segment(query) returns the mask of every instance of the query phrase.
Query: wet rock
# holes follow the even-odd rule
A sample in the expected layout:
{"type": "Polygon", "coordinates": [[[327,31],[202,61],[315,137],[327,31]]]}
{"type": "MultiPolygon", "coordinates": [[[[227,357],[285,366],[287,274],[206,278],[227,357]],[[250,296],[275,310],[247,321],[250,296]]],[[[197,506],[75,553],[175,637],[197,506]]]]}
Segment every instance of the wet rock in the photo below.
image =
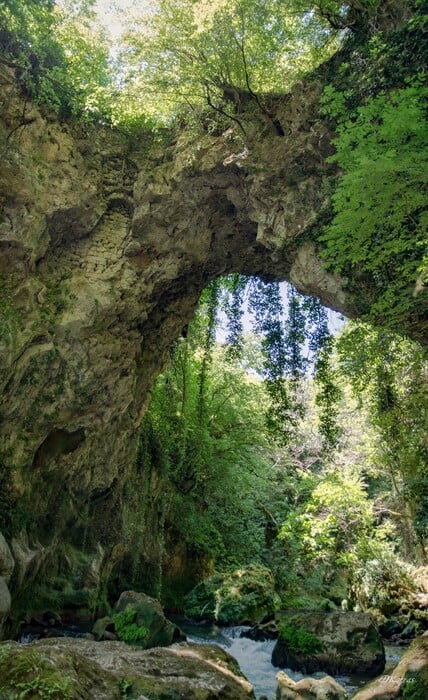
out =
{"type": "Polygon", "coordinates": [[[278,685],[276,693],[276,700],[345,700],[348,696],[344,688],[331,676],[327,676],[321,679],[305,678],[299,681],[295,682],[284,671],[277,674],[278,685]]]}
{"type": "Polygon", "coordinates": [[[256,641],[264,641],[270,639],[276,639],[278,636],[278,625],[274,619],[269,619],[265,621],[263,620],[258,624],[254,625],[250,630],[243,631],[242,636],[256,641]]]}
{"type": "Polygon", "coordinates": [[[92,634],[94,638],[98,641],[106,640],[110,641],[114,641],[119,638],[114,634],[115,627],[114,622],[111,617],[105,616],[107,617],[100,618],[96,621],[92,629],[92,634]]]}
{"type": "Polygon", "coordinates": [[[224,574],[216,574],[208,578],[196,586],[185,598],[185,614],[193,618],[210,620],[226,624],[241,624],[261,621],[266,616],[273,613],[277,604],[273,578],[271,571],[264,567],[254,565],[224,574]]]}
{"type": "Polygon", "coordinates": [[[321,612],[285,615],[279,625],[280,635],[273,651],[272,658],[273,665],[282,668],[288,668],[306,673],[321,671],[333,674],[342,673],[356,673],[374,676],[382,672],[385,665],[385,653],[381,638],[368,615],[364,613],[343,612],[322,613],[321,612]],[[301,631],[300,637],[295,635],[285,634],[289,629],[301,631]],[[310,641],[314,642],[312,651],[306,644],[310,641]],[[284,631],[281,639],[281,628],[284,624],[284,631]]]}
{"type": "Polygon", "coordinates": [[[0,574],[4,579],[6,583],[9,583],[14,567],[14,560],[10,549],[3,535],[0,532],[0,574]]]}
{"type": "Polygon", "coordinates": [[[96,639],[95,635],[91,633],[87,632],[83,633],[81,638],[84,639],[92,641],[95,641],[96,639]]]}
{"type": "Polygon", "coordinates": [[[127,591],[122,593],[114,607],[114,611],[112,619],[115,631],[119,638],[129,642],[136,641],[146,649],[159,646],[168,646],[174,642],[183,641],[185,637],[179,628],[165,617],[162,607],[157,600],[145,594],[132,591],[127,591]],[[138,627],[142,634],[138,638],[138,627]]]}
{"type": "Polygon", "coordinates": [[[16,687],[16,683],[26,683],[31,679],[25,669],[37,662],[38,678],[32,681],[36,686],[36,690],[55,686],[66,697],[73,697],[82,700],[120,700],[123,696],[124,683],[129,694],[144,700],[176,700],[181,697],[190,700],[243,700],[256,698],[251,685],[240,673],[236,662],[228,653],[213,645],[198,645],[183,643],[167,648],[144,650],[117,642],[100,643],[84,640],[64,638],[39,641],[31,645],[7,644],[0,645],[0,675],[2,679],[2,690],[6,693],[16,687]]]}
{"type": "Polygon", "coordinates": [[[404,654],[396,668],[389,674],[381,676],[373,681],[355,695],[352,700],[391,700],[404,697],[414,700],[426,700],[428,685],[428,631],[421,636],[415,639],[412,643],[408,651],[404,654]]]}
{"type": "Polygon", "coordinates": [[[0,576],[0,625],[7,616],[10,610],[11,604],[11,597],[9,589],[6,582],[5,578],[0,576]]]}

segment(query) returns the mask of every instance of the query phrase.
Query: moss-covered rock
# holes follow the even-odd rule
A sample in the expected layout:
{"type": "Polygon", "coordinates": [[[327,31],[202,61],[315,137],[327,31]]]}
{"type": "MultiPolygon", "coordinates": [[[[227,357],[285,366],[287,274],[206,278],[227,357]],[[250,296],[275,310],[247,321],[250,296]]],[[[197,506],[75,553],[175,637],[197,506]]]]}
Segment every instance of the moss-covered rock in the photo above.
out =
{"type": "Polygon", "coordinates": [[[114,608],[112,619],[116,633],[120,639],[129,643],[137,643],[146,649],[159,646],[167,646],[175,642],[184,640],[185,638],[180,629],[166,618],[159,601],[145,594],[132,591],[127,591],[122,593],[114,608]]]}
{"type": "Polygon", "coordinates": [[[225,624],[238,624],[258,622],[268,615],[273,613],[277,604],[277,599],[274,589],[274,583],[271,571],[265,567],[254,565],[228,573],[213,575],[196,586],[185,598],[185,614],[193,618],[210,620],[225,624]]]}
{"type": "Polygon", "coordinates": [[[0,644],[0,656],[1,700],[13,700],[20,697],[30,698],[52,698],[52,700],[80,700],[92,698],[96,700],[117,700],[121,698],[120,689],[115,675],[107,671],[101,672],[99,665],[79,653],[70,645],[61,645],[59,640],[48,640],[35,644],[23,645],[14,642],[0,644]]]}
{"type": "Polygon", "coordinates": [[[137,700],[217,700],[243,700],[255,698],[252,687],[239,671],[235,660],[218,647],[207,645],[179,644],[169,648],[145,650],[118,642],[97,642],[67,638],[59,638],[40,641],[30,645],[22,645],[14,643],[0,645],[0,677],[2,681],[0,698],[9,700],[24,696],[18,694],[26,691],[25,698],[52,698],[56,700],[119,700],[124,697],[137,700]]]}
{"type": "Polygon", "coordinates": [[[334,674],[339,673],[358,673],[374,676],[382,672],[385,665],[385,654],[381,638],[369,616],[364,613],[344,612],[327,613],[314,612],[308,613],[278,614],[280,635],[273,651],[272,664],[281,668],[289,668],[307,673],[322,671],[334,674]]]}

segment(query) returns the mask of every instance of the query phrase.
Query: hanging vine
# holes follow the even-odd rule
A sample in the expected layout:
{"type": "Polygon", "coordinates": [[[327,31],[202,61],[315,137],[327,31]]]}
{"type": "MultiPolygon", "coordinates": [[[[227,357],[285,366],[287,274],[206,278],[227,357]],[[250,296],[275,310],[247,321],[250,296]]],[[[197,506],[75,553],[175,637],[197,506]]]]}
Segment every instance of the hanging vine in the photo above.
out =
{"type": "Polygon", "coordinates": [[[335,348],[335,341],[331,334],[329,329],[327,312],[318,299],[308,296],[305,300],[305,305],[310,323],[310,330],[308,334],[309,344],[309,350],[314,360],[314,377],[317,390],[315,402],[319,410],[319,431],[322,437],[324,450],[327,454],[336,448],[341,435],[341,430],[338,423],[339,406],[342,394],[337,381],[337,372],[333,365],[333,356],[335,348]]]}
{"type": "Polygon", "coordinates": [[[279,442],[285,445],[290,442],[300,421],[306,415],[304,384],[313,366],[318,391],[315,401],[320,410],[319,427],[326,451],[334,448],[337,444],[340,434],[336,421],[340,395],[331,361],[334,343],[329,331],[327,312],[317,299],[299,294],[290,284],[287,289],[287,311],[285,312],[279,284],[258,280],[251,283],[249,308],[253,312],[256,332],[263,337],[262,345],[265,358],[263,367],[266,386],[272,401],[267,411],[267,425],[279,442]]]}
{"type": "Polygon", "coordinates": [[[283,324],[284,311],[279,283],[267,283],[261,280],[252,280],[249,299],[249,309],[253,313],[255,330],[262,338],[262,349],[264,356],[263,368],[264,380],[271,402],[266,411],[266,421],[268,429],[280,443],[287,444],[291,439],[296,423],[293,407],[293,403],[286,377],[288,365],[286,347],[286,339],[283,324]]]}
{"type": "Polygon", "coordinates": [[[205,390],[207,377],[212,360],[212,352],[215,342],[216,333],[219,308],[221,280],[215,279],[210,284],[205,291],[200,304],[200,309],[204,307],[206,318],[205,336],[203,341],[202,350],[202,358],[198,380],[199,387],[198,392],[198,413],[201,424],[204,416],[205,408],[205,390]]]}
{"type": "Polygon", "coordinates": [[[244,295],[249,282],[248,278],[238,274],[233,274],[223,279],[223,292],[222,309],[227,317],[227,329],[228,333],[226,338],[227,350],[227,354],[231,360],[237,359],[242,356],[243,346],[243,326],[244,304],[244,295]]]}

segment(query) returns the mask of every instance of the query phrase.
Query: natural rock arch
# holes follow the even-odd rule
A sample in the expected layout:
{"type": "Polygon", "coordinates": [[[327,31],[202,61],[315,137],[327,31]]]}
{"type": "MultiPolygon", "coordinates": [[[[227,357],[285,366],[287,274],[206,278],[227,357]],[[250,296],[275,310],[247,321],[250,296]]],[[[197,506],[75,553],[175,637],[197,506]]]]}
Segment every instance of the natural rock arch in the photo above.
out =
{"type": "Polygon", "coordinates": [[[13,509],[17,500],[25,504],[21,522],[12,523],[15,588],[28,586],[47,566],[64,566],[59,541],[93,550],[91,577],[104,580],[127,551],[121,539],[120,499],[134,462],[138,429],[154,380],[166,363],[170,346],[191,319],[201,291],[215,277],[233,272],[293,282],[300,291],[318,296],[325,305],[355,317],[367,303],[365,288],[353,296],[343,280],[327,272],[313,241],[313,234],[328,209],[335,171],[325,160],[332,151],[330,125],[319,115],[320,81],[316,76],[296,85],[291,94],[271,98],[270,111],[281,126],[281,132],[257,118],[248,121],[245,147],[233,131],[190,137],[185,131],[157,146],[150,143],[151,134],[143,134],[131,144],[110,129],[66,124],[23,100],[11,70],[3,75],[4,109],[0,134],[3,162],[0,184],[4,215],[0,225],[0,261],[4,315],[0,357],[0,458],[3,462],[6,505],[13,509]]]}
{"type": "MultiPolygon", "coordinates": [[[[140,142],[131,155],[117,133],[64,125],[26,104],[26,123],[21,125],[22,99],[17,92],[10,94],[3,129],[14,136],[5,143],[5,169],[2,190],[5,199],[1,256],[8,314],[2,357],[2,431],[6,458],[21,472],[22,488],[33,480],[32,468],[63,473],[62,487],[74,493],[105,491],[133,460],[137,430],[154,379],[165,363],[169,348],[191,317],[202,289],[216,276],[233,272],[292,281],[303,292],[319,295],[324,303],[353,316],[356,312],[355,304],[342,287],[341,280],[326,272],[307,234],[328,203],[329,172],[323,158],[332,150],[325,123],[313,119],[320,90],[315,83],[298,87],[275,106],[282,124],[287,124],[287,134],[282,138],[255,124],[251,147],[239,152],[232,133],[200,136],[193,142],[176,142],[145,154],[140,142]],[[60,452],[55,434],[72,435],[84,435],[74,449],[60,452]],[[49,455],[48,444],[55,444],[55,454],[49,455]]],[[[56,490],[50,496],[57,503],[56,490]]]]}

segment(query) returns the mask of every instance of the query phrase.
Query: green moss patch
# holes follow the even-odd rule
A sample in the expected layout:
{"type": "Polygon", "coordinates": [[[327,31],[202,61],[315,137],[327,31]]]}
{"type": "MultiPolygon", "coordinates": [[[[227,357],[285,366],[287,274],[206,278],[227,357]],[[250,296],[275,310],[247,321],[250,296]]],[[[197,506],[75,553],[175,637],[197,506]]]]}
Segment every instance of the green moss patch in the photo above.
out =
{"type": "Polygon", "coordinates": [[[298,654],[306,655],[315,653],[322,650],[323,646],[321,641],[317,635],[301,627],[297,627],[284,623],[279,626],[279,637],[287,646],[290,650],[298,654]]]}

